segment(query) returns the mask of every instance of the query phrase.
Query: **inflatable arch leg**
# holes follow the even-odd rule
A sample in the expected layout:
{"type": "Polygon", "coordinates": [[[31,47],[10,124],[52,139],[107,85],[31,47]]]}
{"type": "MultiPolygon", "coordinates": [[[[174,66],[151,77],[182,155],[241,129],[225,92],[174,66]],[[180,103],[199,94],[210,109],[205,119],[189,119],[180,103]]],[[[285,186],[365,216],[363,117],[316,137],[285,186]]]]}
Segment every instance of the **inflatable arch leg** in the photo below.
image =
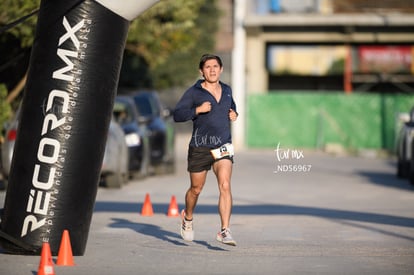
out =
{"type": "Polygon", "coordinates": [[[57,254],[62,233],[66,228],[70,232],[73,255],[83,255],[85,249],[97,191],[100,172],[105,146],[126,38],[130,21],[157,1],[115,0],[102,0],[98,1],[86,0],[42,0],[39,11],[35,41],[33,45],[26,88],[24,93],[17,137],[0,229],[0,243],[6,252],[14,254],[39,254],[43,242],[49,242],[53,255],[57,254]]]}

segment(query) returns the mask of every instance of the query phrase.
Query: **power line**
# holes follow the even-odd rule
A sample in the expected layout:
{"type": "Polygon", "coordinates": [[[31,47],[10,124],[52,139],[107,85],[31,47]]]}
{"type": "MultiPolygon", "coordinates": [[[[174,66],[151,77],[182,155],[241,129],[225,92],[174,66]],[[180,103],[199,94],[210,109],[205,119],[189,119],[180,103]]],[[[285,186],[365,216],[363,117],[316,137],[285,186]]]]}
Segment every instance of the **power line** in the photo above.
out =
{"type": "Polygon", "coordinates": [[[30,13],[18,19],[13,22],[9,23],[4,26],[0,28],[0,34],[1,34],[6,31],[10,29],[23,22],[34,15],[38,13],[39,9],[36,9],[30,13]]]}

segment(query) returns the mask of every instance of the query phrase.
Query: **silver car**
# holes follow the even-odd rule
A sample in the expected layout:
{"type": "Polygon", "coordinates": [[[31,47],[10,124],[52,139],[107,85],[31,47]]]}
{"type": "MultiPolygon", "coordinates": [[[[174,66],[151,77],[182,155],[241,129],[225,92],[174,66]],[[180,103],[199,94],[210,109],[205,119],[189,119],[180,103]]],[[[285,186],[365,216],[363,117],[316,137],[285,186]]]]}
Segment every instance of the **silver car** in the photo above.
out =
{"type": "Polygon", "coordinates": [[[1,173],[3,180],[2,188],[7,188],[7,183],[9,175],[13,153],[15,142],[17,136],[18,118],[20,116],[20,112],[21,108],[18,108],[16,112],[10,121],[5,126],[5,137],[1,147],[1,173]]]}
{"type": "MultiPolygon", "coordinates": [[[[101,185],[112,188],[120,188],[122,184],[127,182],[129,174],[128,167],[128,149],[124,133],[122,129],[116,121],[112,117],[110,124],[104,157],[101,172],[101,185]]],[[[15,115],[6,126],[5,140],[1,148],[1,169],[0,173],[3,178],[2,184],[0,186],[2,189],[6,189],[9,175],[18,126],[18,120],[20,113],[20,108],[18,108],[15,115]]]]}
{"type": "Polygon", "coordinates": [[[109,129],[103,162],[101,172],[101,181],[105,187],[112,188],[120,188],[123,184],[127,182],[129,178],[129,171],[128,167],[129,163],[129,158],[128,147],[126,142],[126,138],[123,130],[119,124],[112,117],[109,129]]]}

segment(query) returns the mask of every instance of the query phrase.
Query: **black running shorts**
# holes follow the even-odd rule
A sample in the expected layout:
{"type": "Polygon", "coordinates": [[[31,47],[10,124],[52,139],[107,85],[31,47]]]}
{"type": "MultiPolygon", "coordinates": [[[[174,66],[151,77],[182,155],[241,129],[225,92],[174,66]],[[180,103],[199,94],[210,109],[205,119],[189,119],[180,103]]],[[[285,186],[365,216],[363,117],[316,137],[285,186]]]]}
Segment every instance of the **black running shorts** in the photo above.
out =
{"type": "MultiPolygon", "coordinates": [[[[210,151],[211,149],[212,148],[202,147],[194,147],[190,146],[188,152],[188,164],[187,171],[190,172],[198,172],[207,171],[211,169],[212,164],[216,161],[213,157],[210,151]]],[[[227,156],[220,159],[228,159],[232,161],[233,163],[233,157],[227,156]]]]}

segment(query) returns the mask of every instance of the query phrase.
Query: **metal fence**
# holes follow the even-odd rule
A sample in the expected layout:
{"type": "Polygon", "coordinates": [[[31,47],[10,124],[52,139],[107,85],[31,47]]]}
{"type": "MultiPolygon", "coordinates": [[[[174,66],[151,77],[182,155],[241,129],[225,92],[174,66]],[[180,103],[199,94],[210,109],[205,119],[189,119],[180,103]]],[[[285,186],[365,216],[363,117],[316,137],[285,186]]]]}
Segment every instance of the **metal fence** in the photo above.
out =
{"type": "Polygon", "coordinates": [[[347,95],[342,92],[332,93],[286,92],[249,95],[247,102],[246,139],[248,147],[274,147],[278,144],[285,146],[305,148],[322,148],[329,144],[338,144],[347,149],[379,149],[394,150],[396,136],[399,126],[398,118],[401,113],[407,113],[414,105],[414,96],[403,95],[371,94],[353,94],[347,95]]]}

